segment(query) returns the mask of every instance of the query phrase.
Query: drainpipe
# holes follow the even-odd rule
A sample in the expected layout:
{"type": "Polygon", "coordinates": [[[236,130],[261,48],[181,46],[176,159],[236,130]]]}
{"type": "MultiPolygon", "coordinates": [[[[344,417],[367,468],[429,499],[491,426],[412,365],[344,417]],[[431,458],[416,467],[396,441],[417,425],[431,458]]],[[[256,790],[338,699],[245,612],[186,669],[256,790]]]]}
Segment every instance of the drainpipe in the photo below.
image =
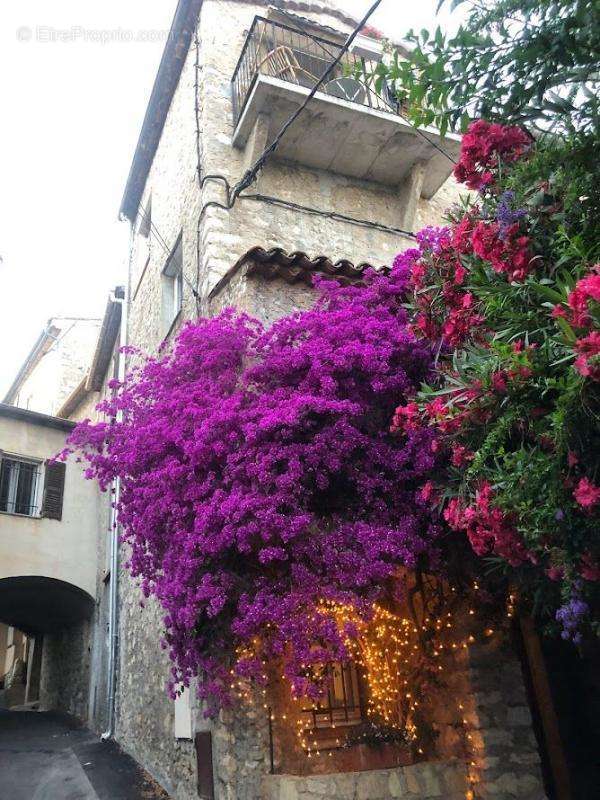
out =
{"type": "Polygon", "coordinates": [[[112,482],[111,493],[110,526],[110,581],[109,604],[109,652],[108,675],[108,728],[102,735],[103,741],[112,738],[114,734],[115,722],[116,676],[116,664],[118,644],[118,569],[119,563],[118,522],[117,509],[112,507],[118,503],[120,486],[118,478],[112,482]]]}
{"type": "MultiPolygon", "coordinates": [[[[120,497],[120,481],[118,477],[113,481],[111,488],[111,504],[109,516],[110,524],[110,582],[109,605],[109,652],[108,675],[108,726],[106,731],[102,734],[101,739],[105,741],[112,738],[115,732],[117,672],[117,659],[119,635],[118,602],[119,537],[118,526],[118,512],[117,508],[120,497]]],[[[128,281],[124,299],[115,296],[115,300],[121,303],[121,320],[117,366],[117,375],[119,382],[123,381],[125,374],[125,355],[119,351],[127,344],[128,338],[128,293],[131,275],[128,275],[128,281]]],[[[118,411],[117,422],[121,419],[123,413],[118,411]]],[[[132,226],[130,248],[131,255],[131,244],[133,240],[133,228],[132,226]]],[[[129,271],[132,264],[130,258],[129,271]]]]}

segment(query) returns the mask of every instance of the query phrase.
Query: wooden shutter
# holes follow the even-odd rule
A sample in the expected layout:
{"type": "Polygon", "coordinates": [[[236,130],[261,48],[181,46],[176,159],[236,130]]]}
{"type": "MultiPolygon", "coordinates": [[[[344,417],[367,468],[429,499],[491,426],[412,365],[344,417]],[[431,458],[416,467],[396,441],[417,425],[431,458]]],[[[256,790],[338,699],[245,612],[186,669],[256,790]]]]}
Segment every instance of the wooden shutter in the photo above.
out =
{"type": "Polygon", "coordinates": [[[214,800],[215,796],[213,770],[212,745],[212,736],[210,731],[204,732],[197,732],[195,736],[195,746],[197,762],[197,785],[199,798],[202,800],[214,800]]]}
{"type": "Polygon", "coordinates": [[[46,462],[45,469],[42,509],[42,516],[50,519],[61,520],[62,516],[63,501],[65,478],[66,466],[64,463],[46,462]]]}

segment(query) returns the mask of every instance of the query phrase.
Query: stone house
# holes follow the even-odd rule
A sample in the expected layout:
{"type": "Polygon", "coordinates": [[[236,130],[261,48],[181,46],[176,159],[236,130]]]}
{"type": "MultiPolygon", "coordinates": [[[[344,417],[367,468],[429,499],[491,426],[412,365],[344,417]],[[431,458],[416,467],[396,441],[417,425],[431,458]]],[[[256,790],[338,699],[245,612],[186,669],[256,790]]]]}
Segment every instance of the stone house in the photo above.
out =
{"type": "MultiPolygon", "coordinates": [[[[362,32],[256,176],[238,195],[237,185],[307,97],[357,22],[326,0],[179,0],[153,89],[121,203],[121,216],[132,226],[128,287],[110,293],[103,320],[93,321],[93,334],[66,371],[56,362],[50,381],[42,375],[57,332],[49,329],[34,348],[6,399],[14,405],[44,403],[57,417],[47,430],[62,432],[37,459],[56,453],[74,421],[98,417],[97,404],[110,393],[110,378],[122,376],[128,366],[118,347],[126,342],[152,354],[172,339],[185,320],[233,305],[267,322],[313,303],[312,277],[326,274],[347,283],[359,281],[366,266],[382,267],[412,243],[415,229],[440,222],[445,208],[459,196],[449,174],[460,143],[453,137],[441,141],[435,130],[413,131],[383,87],[378,94],[364,77],[385,52],[382,37],[370,29],[362,32]]],[[[69,560],[44,563],[39,575],[71,582],[86,593],[85,612],[44,632],[43,645],[38,646],[40,703],[76,714],[99,732],[113,737],[178,800],[200,797],[212,800],[412,800],[474,798],[543,800],[545,796],[538,746],[552,725],[537,709],[535,682],[522,665],[507,629],[471,638],[467,610],[457,611],[457,653],[432,712],[437,739],[429,751],[415,754],[393,745],[378,750],[357,742],[344,748],[336,740],[367,722],[364,679],[356,666],[332,665],[332,688],[326,703],[294,705],[284,682],[273,680],[266,695],[254,694],[212,722],[206,719],[192,689],[173,702],[164,691],[171,664],[160,646],[163,613],[152,599],[141,605],[139,587],[129,578],[119,546],[112,504],[118,484],[106,495],[87,483],[87,499],[78,512],[88,532],[76,569],[69,560]],[[70,577],[49,574],[50,565],[74,570],[70,577]]],[[[0,413],[24,426],[43,425],[33,412],[0,405],[0,413]]],[[[35,636],[41,626],[0,613],[2,620],[35,636]]],[[[5,449],[26,454],[27,448],[9,446],[5,449]]],[[[4,576],[0,572],[0,612],[4,576]]]]}
{"type": "Polygon", "coordinates": [[[65,439],[74,426],[71,421],[0,403],[0,619],[3,623],[4,677],[4,704],[8,706],[37,702],[53,707],[61,706],[79,716],[87,716],[88,688],[82,681],[96,587],[96,550],[99,491],[85,480],[76,463],[53,463],[52,458],[65,447],[65,439]]]}
{"type": "Polygon", "coordinates": [[[4,398],[4,403],[51,415],[56,415],[64,401],[81,381],[96,343],[101,323],[101,319],[77,317],[54,317],[49,319],[46,325],[30,351],[4,398]]]}
{"type": "MultiPolygon", "coordinates": [[[[365,77],[384,53],[382,37],[369,29],[362,33],[259,170],[255,181],[243,180],[284,125],[302,105],[357,23],[332,3],[309,0],[180,0],[154,85],[123,196],[120,215],[131,224],[127,342],[152,353],[171,340],[185,320],[233,305],[269,322],[294,309],[313,303],[312,276],[329,274],[347,282],[359,280],[366,264],[382,267],[412,243],[415,229],[440,222],[445,208],[459,196],[450,175],[460,142],[454,136],[441,141],[435,130],[414,131],[384,89],[377,93],[365,77]]],[[[122,569],[119,575],[118,661],[114,734],[119,742],[176,798],[202,797],[223,800],[315,800],[319,798],[372,800],[480,797],[539,799],[545,798],[538,754],[520,664],[509,641],[501,634],[490,634],[484,646],[464,646],[450,683],[450,697],[464,711],[463,726],[471,746],[466,756],[449,737],[428,759],[376,764],[374,758],[323,754],[297,741],[289,724],[289,699],[277,686],[270,696],[207,722],[191,691],[171,702],[164,691],[170,664],[160,647],[161,611],[151,599],[141,609],[138,589],[122,569]]],[[[356,711],[346,700],[356,678],[337,673],[345,701],[334,713],[356,711]]],[[[450,731],[453,723],[439,704],[439,725],[450,731]]],[[[334,719],[332,703],[325,711],[334,719]]]]}

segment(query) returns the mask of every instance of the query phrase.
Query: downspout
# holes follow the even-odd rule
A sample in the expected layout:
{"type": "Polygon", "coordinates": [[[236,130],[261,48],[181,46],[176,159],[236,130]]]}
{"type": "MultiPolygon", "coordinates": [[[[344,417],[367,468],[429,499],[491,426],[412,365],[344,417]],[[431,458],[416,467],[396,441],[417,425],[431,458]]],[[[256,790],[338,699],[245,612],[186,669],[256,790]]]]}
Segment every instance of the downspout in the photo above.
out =
{"type": "MultiPolygon", "coordinates": [[[[118,476],[112,483],[111,490],[111,503],[109,516],[110,524],[110,582],[109,605],[109,652],[108,675],[108,727],[101,737],[105,741],[114,737],[115,731],[116,709],[117,661],[119,636],[118,592],[119,548],[119,536],[118,505],[120,497],[120,480],[118,476]]],[[[115,298],[121,305],[121,320],[117,361],[117,378],[121,384],[125,375],[125,355],[120,351],[128,342],[128,310],[133,232],[132,226],[130,239],[128,273],[128,279],[124,298],[115,298]]],[[[122,418],[122,412],[117,413],[117,422],[122,418]]]]}
{"type": "MultiPolygon", "coordinates": [[[[118,570],[119,562],[118,531],[118,516],[116,506],[119,499],[120,482],[118,478],[113,481],[111,490],[110,527],[110,581],[109,604],[109,652],[108,675],[108,727],[101,737],[104,741],[114,737],[115,723],[116,677],[116,664],[119,634],[118,629],[118,570]]],[[[119,357],[119,365],[123,359],[119,357]]]]}

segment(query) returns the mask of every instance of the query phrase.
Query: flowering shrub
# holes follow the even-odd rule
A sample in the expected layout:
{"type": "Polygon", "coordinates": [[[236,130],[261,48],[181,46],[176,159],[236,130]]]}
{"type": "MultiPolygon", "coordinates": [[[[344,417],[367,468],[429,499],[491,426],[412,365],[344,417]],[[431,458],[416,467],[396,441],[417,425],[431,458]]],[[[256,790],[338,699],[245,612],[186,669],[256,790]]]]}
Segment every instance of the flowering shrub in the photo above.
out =
{"type": "Polygon", "coordinates": [[[265,331],[257,321],[229,310],[215,318],[186,324],[170,352],[144,361],[101,409],[116,422],[78,425],[69,442],[88,461],[87,475],[105,488],[116,475],[121,478],[119,517],[130,552],[128,567],[146,595],[154,595],[165,610],[165,643],[173,662],[171,689],[199,673],[202,693],[216,707],[229,699],[232,669],[236,675],[261,679],[264,659],[280,658],[297,694],[316,694],[310,667],[345,657],[347,632],[339,630],[332,616],[314,611],[322,599],[348,602],[365,611],[384,591],[401,564],[410,567],[435,559],[439,530],[419,492],[438,461],[436,430],[418,427],[400,439],[389,432],[389,420],[399,400],[412,394],[432,373],[431,345],[410,332],[402,303],[407,290],[408,270],[399,264],[388,277],[368,275],[364,286],[345,288],[322,281],[316,308],[284,318],[265,331]]]}
{"type": "Polygon", "coordinates": [[[494,183],[497,170],[500,163],[508,164],[521,157],[531,143],[531,137],[520,128],[515,126],[504,126],[481,119],[472,123],[462,140],[460,159],[454,170],[454,175],[458,181],[465,184],[469,189],[482,190],[494,183]]]}
{"type": "Polygon", "coordinates": [[[587,614],[596,625],[600,574],[600,476],[600,268],[597,236],[587,222],[584,192],[574,201],[578,180],[586,186],[587,175],[563,164],[566,145],[556,141],[534,145],[520,130],[481,122],[471,124],[455,174],[480,193],[450,213],[449,227],[419,237],[419,247],[398,258],[411,268],[415,333],[434,340],[438,353],[438,380],[396,410],[391,427],[402,437],[430,427],[438,430],[449,461],[447,475],[427,487],[427,496],[438,503],[451,530],[466,534],[474,552],[521,587],[522,600],[534,598],[538,606],[561,607],[556,619],[577,642],[572,626],[587,614]]]}

